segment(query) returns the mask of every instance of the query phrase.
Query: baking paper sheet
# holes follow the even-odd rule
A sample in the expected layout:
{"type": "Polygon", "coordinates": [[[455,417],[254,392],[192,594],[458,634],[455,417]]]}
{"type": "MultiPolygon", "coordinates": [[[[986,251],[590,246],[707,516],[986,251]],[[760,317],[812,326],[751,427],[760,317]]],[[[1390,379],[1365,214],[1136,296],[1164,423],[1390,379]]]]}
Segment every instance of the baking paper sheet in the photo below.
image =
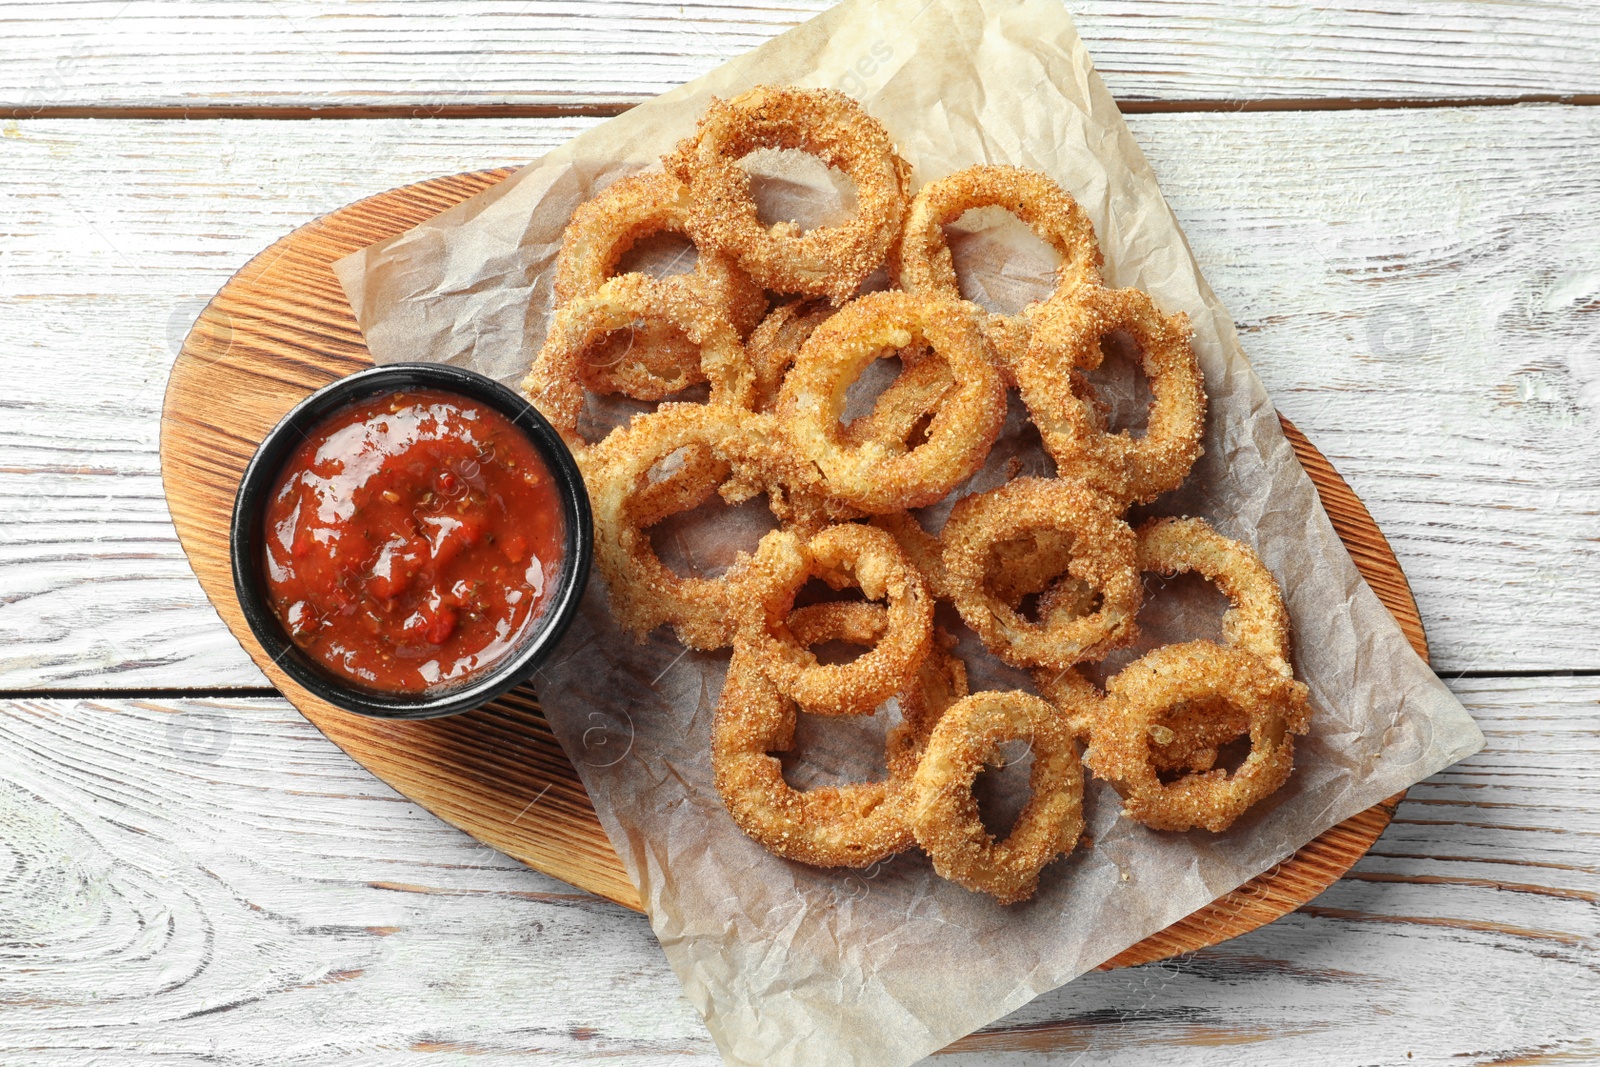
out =
{"type": "MultiPolygon", "coordinates": [[[[1206,516],[1225,534],[1254,543],[1284,586],[1296,629],[1296,671],[1313,691],[1314,729],[1297,747],[1297,770],[1286,787],[1224,834],[1158,834],[1122,819],[1108,787],[1094,782],[1086,802],[1092,846],[1048,867],[1035,900],[1008,909],[937,878],[916,852],[862,871],[816,870],[774,858],[734,828],[712,786],[707,741],[727,656],[687,653],[666,634],[639,645],[612,624],[598,575],[558,658],[536,681],[551,725],[581,773],[601,820],[642,896],[661,944],[728,1063],[906,1065],[1064,983],[1266,870],[1331,826],[1482,747],[1482,737],[1462,707],[1416,655],[1347,556],[1282,433],[1269,400],[1240,350],[1231,318],[1207,285],[1159,188],[1058,0],[851,0],[686,86],[597,127],[461,206],[336,265],[376,360],[432,359],[467,365],[515,385],[544,339],[556,250],[573,208],[614,179],[651,165],[693,126],[712,94],[730,97],[758,83],[840,87],[885,124],[921,184],[977,162],[1016,164],[1051,174],[1090,212],[1107,258],[1107,284],[1139,287],[1191,319],[1212,405],[1204,453],[1188,484],[1147,510],[1206,516]]],[[[1009,229],[960,237],[971,297],[1004,303],[1034,291],[1051,267],[1009,229]]],[[[785,764],[799,787],[858,774],[892,707],[871,723],[801,720],[800,755],[785,764]]],[[[1141,618],[1151,642],[1215,634],[1215,596],[1183,578],[1155,594],[1141,618]]],[[[977,688],[1027,684],[967,639],[962,646],[977,688]]],[[[994,482],[1008,450],[1029,466],[1044,462],[1016,425],[977,487],[994,482]]],[[[708,567],[718,545],[683,543],[675,552],[708,567]]],[[[804,202],[808,177],[798,173],[785,191],[804,202]]],[[[1016,784],[1001,782],[995,804],[1003,809],[1016,784]]],[[[725,523],[717,536],[739,537],[737,523],[725,523]]]]}

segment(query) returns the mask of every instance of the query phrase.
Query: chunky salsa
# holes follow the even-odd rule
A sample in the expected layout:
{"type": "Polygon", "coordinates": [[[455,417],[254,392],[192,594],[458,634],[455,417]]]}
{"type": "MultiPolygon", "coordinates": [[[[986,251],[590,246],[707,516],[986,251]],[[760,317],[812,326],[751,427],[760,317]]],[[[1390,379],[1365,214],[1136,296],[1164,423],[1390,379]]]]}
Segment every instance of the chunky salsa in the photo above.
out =
{"type": "Polygon", "coordinates": [[[279,476],[266,510],[266,571],[272,607],[295,643],[330,671],[369,689],[398,693],[420,692],[461,682],[489,667],[515,648],[539,615],[561,567],[565,532],[561,500],[551,474],[530,440],[499,412],[470,398],[434,390],[411,390],[366,400],[329,417],[295,450],[279,476]]]}

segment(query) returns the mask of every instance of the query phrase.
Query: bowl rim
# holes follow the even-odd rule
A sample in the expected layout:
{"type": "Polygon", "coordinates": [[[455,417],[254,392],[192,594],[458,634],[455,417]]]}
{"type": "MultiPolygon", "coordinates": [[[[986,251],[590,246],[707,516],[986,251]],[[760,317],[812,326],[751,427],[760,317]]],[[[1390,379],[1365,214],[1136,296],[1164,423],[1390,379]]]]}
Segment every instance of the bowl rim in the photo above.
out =
{"type": "Polygon", "coordinates": [[[241,477],[230,524],[230,558],[236,596],[253,635],[270,661],[310,694],[344,710],[375,718],[406,720],[434,718],[472,710],[524,683],[538,670],[566,632],[581,603],[594,557],[593,519],[587,492],[574,456],[557,432],[526,398],[496,380],[458,366],[428,362],[403,362],[371,367],[335,380],[301,400],[265,435],[241,477]],[[265,545],[264,510],[279,473],[306,431],[341,409],[372,397],[408,389],[437,389],[481,402],[500,412],[530,439],[556,480],[566,525],[564,565],[538,624],[522,646],[472,680],[434,692],[408,696],[361,688],[315,663],[285,632],[267,598],[263,560],[265,545]]]}

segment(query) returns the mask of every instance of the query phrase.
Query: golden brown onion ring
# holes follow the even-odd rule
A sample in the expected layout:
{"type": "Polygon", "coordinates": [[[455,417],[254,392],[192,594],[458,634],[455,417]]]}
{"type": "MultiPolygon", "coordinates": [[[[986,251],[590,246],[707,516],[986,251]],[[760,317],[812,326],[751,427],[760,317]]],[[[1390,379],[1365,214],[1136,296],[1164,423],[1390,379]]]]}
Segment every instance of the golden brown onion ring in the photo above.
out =
{"type": "MultiPolygon", "coordinates": [[[[977,165],[928,184],[913,198],[895,261],[895,275],[900,286],[909,292],[961,299],[957,274],[943,226],[956,221],[969,209],[998,206],[1012,213],[1061,256],[1054,296],[1068,294],[1082,285],[1099,285],[1103,259],[1092,222],[1077,202],[1045,174],[1009,166],[977,165]]],[[[1007,363],[1025,350],[1031,331],[1027,313],[1008,315],[979,311],[984,336],[998,359],[1007,363]]]]}
{"type": "Polygon", "coordinates": [[[831,303],[822,298],[803,298],[775,306],[749,336],[746,347],[756,375],[756,410],[771,411],[776,405],[783,381],[805,341],[818,326],[834,313],[835,309],[831,303]]]}
{"type": "MultiPolygon", "coordinates": [[[[1042,530],[997,546],[983,586],[997,601],[1019,613],[1026,596],[1039,594],[1037,617],[1046,622],[1058,615],[1067,618],[1091,614],[1097,594],[1090,586],[1066,573],[1071,561],[1071,535],[1061,531],[1042,530]]],[[[873,517],[872,524],[892,533],[912,564],[922,573],[932,594],[939,600],[954,600],[943,565],[943,545],[940,539],[928,533],[910,512],[897,512],[873,517]]]]}
{"type": "Polygon", "coordinates": [[[1290,620],[1279,584],[1253,547],[1224,537],[1203,520],[1196,518],[1160,518],[1147,521],[1137,531],[1140,570],[1168,576],[1194,571],[1218,587],[1231,602],[1221,621],[1225,643],[1246,649],[1271,663],[1281,674],[1292,678],[1290,620]]]}
{"type": "Polygon", "coordinates": [[[1109,781],[1124,798],[1124,814],[1156,830],[1184,831],[1198,826],[1216,833],[1225,829],[1255,803],[1280,788],[1293,768],[1293,735],[1307,732],[1311,712],[1306,686],[1279,673],[1271,663],[1242,649],[1198,641],[1158,648],[1122,670],[1107,683],[1107,699],[1092,729],[1086,760],[1097,775],[1109,781]],[[1210,709],[1214,716],[1246,716],[1252,751],[1232,775],[1220,768],[1189,774],[1164,784],[1152,757],[1152,742],[1160,743],[1171,713],[1198,714],[1198,709],[1210,709]]]}
{"type": "Polygon", "coordinates": [[[609,343],[598,350],[586,346],[579,370],[580,379],[586,389],[599,394],[620,395],[647,402],[661,401],[707,381],[700,364],[700,350],[670,324],[658,320],[636,323],[619,343],[609,343]]]}
{"type": "Polygon", "coordinates": [[[700,367],[711,384],[711,404],[748,409],[752,403],[754,378],[743,346],[732,326],[699,298],[683,287],[668,286],[635,272],[609,280],[593,294],[578,298],[555,314],[546,341],[521,389],[577,453],[589,447],[579,434],[578,425],[584,402],[582,371],[585,349],[608,333],[633,328],[637,322],[663,321],[678,330],[699,352],[700,367]]]}
{"type": "MultiPolygon", "coordinates": [[[[702,440],[696,440],[657,462],[626,503],[625,514],[632,523],[641,529],[647,529],[671,516],[692,510],[709,500],[727,481],[732,469],[721,450],[702,440]]],[[[592,468],[595,464],[586,458],[585,463],[592,468]]]]}
{"type": "Polygon", "coordinates": [[[785,382],[780,407],[790,415],[786,425],[795,452],[818,468],[831,496],[870,513],[883,513],[935,503],[981,467],[1005,419],[1005,394],[1001,379],[986,357],[973,321],[958,304],[891,291],[866,295],[843,308],[813,332],[785,382]],[[914,447],[902,448],[875,438],[851,446],[841,422],[849,388],[870,361],[911,348],[922,342],[947,366],[954,383],[927,426],[925,439],[914,447]]]}
{"type": "Polygon", "coordinates": [[[750,558],[744,555],[728,572],[716,578],[680,577],[663,564],[650,543],[647,526],[698,505],[716,491],[742,498],[752,494],[748,483],[736,483],[732,476],[758,462],[751,454],[760,448],[761,434],[749,424],[761,418],[728,406],[668,404],[653,413],[639,416],[578,457],[594,511],[596,562],[608,585],[612,610],[621,625],[641,638],[660,624],[671,623],[681,643],[700,650],[725,647],[732,642],[736,615],[747,599],[742,590],[750,558]],[[651,472],[676,454],[683,456],[682,468],[653,483],[651,472]],[[739,492],[726,493],[733,484],[739,492]]]}
{"type": "Polygon", "coordinates": [[[1212,770],[1220,756],[1222,746],[1246,736],[1249,731],[1249,718],[1245,712],[1226,704],[1191,703],[1173,710],[1150,728],[1150,759],[1152,767],[1160,774],[1169,776],[1176,772],[1204,772],[1212,770]]]}
{"type": "Polygon", "coordinates": [[[946,362],[936,356],[924,355],[908,358],[903,355],[904,370],[878,397],[871,412],[843,426],[842,439],[850,446],[859,449],[875,441],[879,447],[898,453],[906,452],[925,443],[934,416],[957,384],[946,362]]]}
{"type": "Polygon", "coordinates": [[[918,844],[928,853],[938,874],[971,890],[988,893],[1005,905],[1032,897],[1044,865],[1075,848],[1083,829],[1083,772],[1073,734],[1067,720],[1042,699],[1019,691],[974,693],[949,708],[936,726],[914,778],[915,800],[910,823],[918,844]],[[1023,740],[1031,746],[1030,798],[1005,841],[996,842],[983,825],[971,787],[985,764],[999,764],[1001,742],[1023,740]]]}
{"type": "Polygon", "coordinates": [[[871,520],[872,525],[884,530],[893,536],[912,565],[922,574],[931,595],[940,600],[951,600],[942,560],[943,546],[939,538],[926,532],[917,519],[908,512],[898,511],[875,516],[871,520]]]}
{"type": "Polygon", "coordinates": [[[1061,611],[1070,616],[1087,614],[1093,610],[1095,591],[1084,582],[1071,576],[1068,572],[1073,556],[1074,534],[1064,530],[1040,529],[992,546],[992,567],[984,584],[985,589],[999,602],[1019,611],[1026,597],[1039,595],[1038,618],[1045,619],[1061,611]]]}
{"type": "Polygon", "coordinates": [[[1062,669],[1083,661],[1097,659],[1134,639],[1137,633],[1135,620],[1141,601],[1141,584],[1135,562],[1135,537],[1107,499],[1075,480],[1020,478],[997,489],[962,499],[956,504],[940,536],[946,578],[956,609],[989,649],[1013,666],[1062,669]],[[1088,585],[1100,597],[1096,610],[1087,614],[1056,613],[1034,624],[985,589],[995,546],[1021,537],[1050,531],[1068,534],[1073,540],[1066,575],[1088,585]]]}
{"type": "Polygon", "coordinates": [[[1060,474],[1080,478],[1123,501],[1146,502],[1182,483],[1200,454],[1207,401],[1186,315],[1163,316],[1145,293],[1135,289],[1109,290],[1091,286],[1077,289],[1069,300],[1051,300],[1033,316],[1033,333],[1025,355],[1013,361],[1012,371],[1023,399],[1060,474]],[[1091,401],[1083,395],[1085,383],[1075,372],[1098,367],[1102,359],[1101,339],[1116,331],[1127,331],[1141,348],[1141,362],[1152,396],[1147,431],[1139,438],[1125,431],[1108,434],[1091,401]]]}
{"type": "Polygon", "coordinates": [[[1060,670],[1036,669],[1033,674],[1035,686],[1040,694],[1056,711],[1068,725],[1076,737],[1087,740],[1094,724],[1103,713],[1104,694],[1073,667],[1060,670]]]}
{"type": "Polygon", "coordinates": [[[888,611],[883,605],[865,601],[830,601],[811,604],[791,610],[787,620],[787,625],[797,644],[807,648],[829,641],[838,641],[870,649],[888,629],[888,611]]]}
{"type": "Polygon", "coordinates": [[[814,715],[868,714],[887,698],[908,685],[931,647],[933,601],[920,574],[911,566],[891,536],[868,525],[846,524],[831,526],[807,540],[787,531],[775,531],[764,537],[750,565],[745,591],[747,606],[734,645],[757,656],[777,688],[814,715]],[[848,664],[823,665],[787,625],[796,593],[811,577],[820,577],[836,590],[856,585],[869,600],[887,600],[888,630],[872,649],[848,664]]]}
{"type": "MultiPolygon", "coordinates": [[[[846,425],[843,437],[849,443],[856,446],[874,437],[903,450],[919,430],[924,431],[936,407],[955,382],[946,365],[922,349],[900,353],[906,370],[879,396],[871,413],[846,425]]],[[[746,346],[756,374],[756,408],[760,411],[775,411],[785,376],[798,357],[801,347],[817,326],[836,313],[832,304],[822,298],[797,300],[774,308],[751,335],[746,346]]]]}
{"type": "MultiPolygon", "coordinates": [[[[554,288],[558,304],[565,304],[598,291],[610,279],[623,256],[639,240],[658,233],[688,234],[686,223],[692,204],[688,187],[670,174],[654,172],[634,175],[617,180],[577,208],[565,231],[557,261],[554,288]]],[[[743,337],[753,329],[767,309],[765,293],[728,255],[709,248],[698,248],[694,270],[658,279],[664,284],[685,287],[721,312],[743,337]]]]}
{"type": "Polygon", "coordinates": [[[696,132],[663,161],[667,169],[691,187],[693,204],[687,227],[700,245],[730,253],[759,284],[776,292],[823,296],[842,304],[884,260],[900,234],[907,205],[908,165],[897,155],[884,128],[848,96],[835,90],[759,87],[726,102],[713,99],[696,132]],[[856,184],[857,214],[843,225],[819,227],[798,235],[792,226],[762,226],[742,158],[761,148],[801,150],[846,174],[856,184]]]}
{"type": "MultiPolygon", "coordinates": [[[[950,704],[966,695],[965,673],[958,661],[936,647],[920,666],[912,684],[898,696],[901,721],[888,735],[886,748],[887,778],[881,781],[797,791],[784,780],[779,760],[769,753],[793,748],[797,708],[765,674],[760,655],[736,648],[713,721],[712,758],[716,786],[738,828],[780,857],[819,866],[865,867],[909,847],[913,841],[909,825],[910,785],[935,724],[950,704]]],[[[860,634],[861,611],[885,614],[877,605],[828,605],[798,609],[790,617],[790,625],[809,638],[853,640],[860,634]]]]}

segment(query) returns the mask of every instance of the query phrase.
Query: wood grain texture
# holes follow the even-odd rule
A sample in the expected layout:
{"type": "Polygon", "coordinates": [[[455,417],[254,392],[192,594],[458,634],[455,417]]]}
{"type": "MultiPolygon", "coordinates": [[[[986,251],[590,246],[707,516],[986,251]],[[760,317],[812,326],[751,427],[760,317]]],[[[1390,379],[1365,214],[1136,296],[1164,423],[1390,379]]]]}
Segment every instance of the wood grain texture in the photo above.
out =
{"type": "Polygon", "coordinates": [[[8,167],[0,188],[0,299],[7,321],[0,343],[0,688],[85,687],[266,686],[266,681],[215,616],[182,554],[160,490],[158,444],[160,406],[169,368],[197,315],[228,277],[273,240],[308,220],[371,193],[440,173],[527,161],[575,136],[595,120],[513,122],[460,130],[439,123],[0,123],[0,150],[8,167]]]}
{"type": "MultiPolygon", "coordinates": [[[[371,362],[331,263],[352,251],[404,230],[505,178],[509,169],[435,179],[367,198],[302,227],[265,250],[224,286],[200,317],[171,370],[162,416],[162,478],[180,539],[203,587],[230,629],[273,683],[327,736],[378,776],[447,821],[534,867],[629,907],[641,907],[572,769],[529,695],[516,694],[467,715],[420,723],[380,722],[341,712],[292,682],[254,641],[234,593],[228,530],[238,483],[260,440],[296,402],[321,386],[371,362]],[[543,803],[539,822],[523,821],[533,804],[543,803]]],[[[1119,956],[1109,965],[1124,966],[1202,948],[1272,921],[1318,894],[1356,861],[1388,823],[1398,796],[1334,827],[1270,872],[1119,956]]],[[[1302,435],[1290,428],[1290,438],[1329,506],[1338,531],[1423,656],[1427,644],[1411,593],[1387,543],[1360,501],[1302,435]]]]}
{"type": "MultiPolygon", "coordinates": [[[[0,919],[7,981],[0,1016],[0,1061],[44,1067],[157,1063],[252,1067],[291,1064],[559,1063],[718,1064],[716,1054],[642,917],[561,884],[472,841],[373,779],[280,699],[119,701],[89,699],[0,701],[0,919]]],[[[1600,776],[1600,681],[1559,678],[1461,680],[1454,687],[1487,734],[1488,748],[1412,789],[1377,846],[1313,904],[1232,942],[1162,963],[1083,976],[956,1045],[940,1061],[1000,1067],[1077,1062],[1129,1067],[1162,1064],[1298,1067],[1311,1063],[1487,1067],[1492,1064],[1583,1064],[1600,1060],[1591,1010],[1600,994],[1600,776]]]]}
{"type": "MultiPolygon", "coordinates": [[[[1130,120],[1212,284],[1239,319],[1244,347],[1280,409],[1309,433],[1371,509],[1412,581],[1440,672],[1600,669],[1591,615],[1600,590],[1600,176],[1593,163],[1600,108],[1530,107],[1333,113],[1135,116],[1130,120]]],[[[0,121],[6,176],[0,187],[0,374],[0,687],[264,686],[263,678],[216,619],[183,560],[160,493],[155,427],[167,368],[200,307],[252,255],[306,220],[367,194],[435,174],[528,160],[594,123],[586,119],[499,121],[140,122],[0,121]]]]}
{"type": "MultiPolygon", "coordinates": [[[[372,107],[428,114],[459,107],[620,105],[649,98],[698,76],[831,6],[829,0],[736,0],[682,4],[650,0],[553,0],[465,8],[447,0],[377,0],[356,5],[329,0],[213,0],[194,8],[151,0],[15,0],[0,5],[0,113],[80,107],[372,107]]],[[[1482,99],[1600,94],[1600,25],[1582,0],[1382,2],[1260,5],[1234,0],[1073,0],[1068,5],[1110,90],[1124,102],[1482,99]]]]}
{"type": "MultiPolygon", "coordinates": [[[[447,114],[539,107],[616,109],[695,75],[823,8],[829,0],[676,5],[647,0],[447,4],[440,0],[33,1],[0,4],[0,514],[0,688],[265,684],[204,599],[181,553],[159,488],[156,425],[167,366],[204,301],[255,252],[308,219],[364,195],[433,175],[522,162],[590,124],[587,120],[318,122],[5,122],[3,116],[138,106],[173,118],[192,108],[447,114]]],[[[285,701],[0,700],[0,1060],[8,1064],[189,1064],[719,1062],[641,917],[543,876],[443,825],[338,752],[285,701]]],[[[1131,120],[1210,279],[1239,318],[1245,346],[1281,408],[1310,433],[1371,506],[1414,582],[1442,671],[1600,670],[1591,615],[1600,589],[1600,190],[1598,109],[1503,108],[1420,113],[1138,116],[1131,120]]],[[[1489,738],[1489,749],[1413,788],[1378,845],[1313,904],[1225,945],[1157,964],[1088,975],[946,1051],[959,1064],[1535,1064],[1600,1062],[1593,1006],[1599,999],[1600,684],[1583,678],[1452,678],[1489,738]]],[[[1137,107],[1298,107],[1596,94],[1598,22],[1580,0],[1262,5],[1186,0],[1068,0],[1112,92],[1137,107]]]]}
{"type": "Polygon", "coordinates": [[[343,712],[315,698],[277,669],[252,638],[232,590],[228,528],[240,476],[261,439],[291,407],[321,385],[372,363],[331,265],[335,259],[429,218],[510,174],[505,169],[449,177],[380,194],[314,221],[266,249],[226,285],[200,316],[171,370],[162,417],[162,477],[172,515],[190,561],[220,615],[269,679],[321,730],[379,777],[442,818],[529,865],[637,910],[640,905],[572,769],[529,696],[515,694],[469,714],[424,722],[379,721],[343,712]],[[534,803],[543,803],[544,820],[536,823],[522,821],[534,803]]]}

